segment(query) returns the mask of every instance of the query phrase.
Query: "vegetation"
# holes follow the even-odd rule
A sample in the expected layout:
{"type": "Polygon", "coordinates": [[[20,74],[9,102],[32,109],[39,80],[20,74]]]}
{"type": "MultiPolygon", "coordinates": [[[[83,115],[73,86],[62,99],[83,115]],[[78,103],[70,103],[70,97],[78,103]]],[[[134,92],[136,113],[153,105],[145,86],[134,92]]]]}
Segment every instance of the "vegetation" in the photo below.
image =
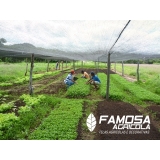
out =
{"type": "MultiPolygon", "coordinates": [[[[87,135],[88,130],[86,124],[86,120],[89,114],[95,110],[99,100],[104,100],[106,94],[107,76],[103,73],[98,73],[98,76],[102,82],[98,91],[93,90],[91,86],[86,84],[86,79],[80,78],[81,74],[77,74],[78,78],[77,83],[67,89],[66,88],[61,90],[55,94],[45,95],[38,95],[38,91],[43,91],[46,87],[55,86],[51,83],[61,83],[66,76],[66,72],[54,80],[52,78],[60,73],[60,70],[46,72],[47,63],[35,63],[33,78],[39,80],[41,82],[42,77],[49,76],[47,77],[52,77],[49,81],[45,82],[46,84],[39,87],[35,88],[33,96],[25,94],[21,95],[10,95],[8,90],[14,86],[9,87],[9,85],[17,84],[21,84],[21,86],[29,80],[28,75],[24,77],[24,72],[26,68],[26,63],[6,64],[0,63],[1,67],[0,68],[0,88],[3,88],[0,92],[0,139],[58,139],[76,139],[78,135],[77,130],[80,122],[84,133],[87,135]],[[18,107],[14,104],[15,100],[19,103],[18,107]],[[6,103],[4,99],[9,99],[6,103]],[[10,101],[12,97],[14,101],[10,101]],[[15,68],[20,69],[15,71],[15,68]],[[7,87],[2,87],[6,85],[7,87]]],[[[145,106],[149,103],[156,104],[160,104],[159,86],[160,84],[160,74],[159,70],[154,70],[143,71],[141,67],[140,77],[143,78],[140,82],[129,82],[121,76],[116,74],[110,74],[110,92],[109,97],[111,100],[128,102],[132,104],[137,104],[140,106],[145,106]]],[[[136,77],[136,68],[130,67],[124,71],[133,77],[136,77]]],[[[95,67],[95,63],[92,62],[86,63],[86,67],[88,65],[90,69],[95,67]]],[[[106,67],[106,63],[101,63],[102,68],[106,67]]],[[[80,68],[82,63],[78,62],[80,68]]],[[[93,131],[90,135],[94,135],[93,131]]],[[[118,70],[118,63],[117,65],[117,72],[118,70]]],[[[121,67],[119,64],[119,70],[121,67]]]]}
{"type": "Polygon", "coordinates": [[[69,87],[66,93],[67,96],[73,98],[77,98],[81,97],[81,98],[86,96],[90,94],[90,85],[88,85],[86,84],[87,80],[83,78],[79,78],[76,82],[77,83],[69,87]]]}
{"type": "MultiPolygon", "coordinates": [[[[139,84],[138,85],[146,89],[147,90],[148,90],[159,95],[160,95],[160,86],[159,88],[160,82],[160,65],[147,65],[143,64],[141,65],[140,66],[140,71],[139,69],[140,75],[140,81],[135,83],[139,84]]],[[[124,64],[124,74],[128,76],[132,77],[136,79],[136,73],[137,65],[131,64],[124,64]]],[[[121,64],[117,63],[116,66],[116,70],[117,72],[121,72],[122,71],[122,67],[121,64]]],[[[114,69],[114,64],[110,65],[113,66],[110,68],[114,69]]]]}
{"type": "Polygon", "coordinates": [[[14,106],[13,102],[9,102],[11,103],[4,103],[0,105],[0,113],[4,112],[10,109],[14,106]]]}
{"type": "Polygon", "coordinates": [[[82,100],[68,100],[66,99],[61,102],[58,107],[54,109],[51,113],[43,122],[31,135],[29,138],[30,139],[56,139],[54,140],[65,139],[67,140],[72,139],[76,139],[77,135],[77,128],[79,121],[82,116],[82,112],[83,102],[82,100]]]}

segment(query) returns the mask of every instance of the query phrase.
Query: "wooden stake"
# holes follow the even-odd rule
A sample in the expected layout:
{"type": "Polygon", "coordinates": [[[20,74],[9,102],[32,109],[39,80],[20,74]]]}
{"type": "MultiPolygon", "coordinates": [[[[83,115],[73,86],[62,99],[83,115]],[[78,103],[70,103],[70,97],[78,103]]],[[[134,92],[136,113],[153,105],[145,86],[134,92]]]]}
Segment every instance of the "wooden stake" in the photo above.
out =
{"type": "Polygon", "coordinates": [[[124,76],[124,65],[122,60],[122,76],[124,76]]]}
{"type": "Polygon", "coordinates": [[[110,79],[110,52],[108,55],[108,60],[107,65],[108,63],[107,68],[107,83],[106,96],[107,101],[109,98],[109,93],[110,79]]]}
{"type": "Polygon", "coordinates": [[[26,57],[26,68],[25,77],[27,75],[28,67],[28,62],[26,57]]]}
{"type": "Polygon", "coordinates": [[[31,55],[31,60],[30,73],[29,87],[29,94],[32,95],[33,93],[32,80],[32,75],[34,64],[34,54],[31,55]]]}
{"type": "Polygon", "coordinates": [[[49,59],[48,61],[47,68],[47,73],[49,70],[49,59]]]}
{"type": "Polygon", "coordinates": [[[139,61],[138,59],[137,66],[137,81],[139,81],[139,61]]]}
{"type": "Polygon", "coordinates": [[[60,60],[58,64],[59,64],[59,71],[60,69],[60,60]]]}
{"type": "Polygon", "coordinates": [[[75,61],[73,59],[73,68],[75,71],[75,61]]]}
{"type": "Polygon", "coordinates": [[[116,74],[116,63],[115,61],[114,68],[116,74]]]}
{"type": "Polygon", "coordinates": [[[81,66],[83,69],[83,61],[81,61],[81,66]]]}
{"type": "Polygon", "coordinates": [[[62,72],[63,70],[63,61],[61,62],[62,64],[62,72]]]}

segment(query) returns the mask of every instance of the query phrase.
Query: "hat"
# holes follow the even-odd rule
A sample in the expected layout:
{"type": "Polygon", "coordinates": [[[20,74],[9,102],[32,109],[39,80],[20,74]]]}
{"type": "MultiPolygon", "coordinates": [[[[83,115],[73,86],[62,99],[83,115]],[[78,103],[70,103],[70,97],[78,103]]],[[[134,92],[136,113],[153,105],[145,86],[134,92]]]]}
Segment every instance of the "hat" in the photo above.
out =
{"type": "Polygon", "coordinates": [[[72,69],[70,73],[73,74],[76,72],[73,70],[72,69]]]}

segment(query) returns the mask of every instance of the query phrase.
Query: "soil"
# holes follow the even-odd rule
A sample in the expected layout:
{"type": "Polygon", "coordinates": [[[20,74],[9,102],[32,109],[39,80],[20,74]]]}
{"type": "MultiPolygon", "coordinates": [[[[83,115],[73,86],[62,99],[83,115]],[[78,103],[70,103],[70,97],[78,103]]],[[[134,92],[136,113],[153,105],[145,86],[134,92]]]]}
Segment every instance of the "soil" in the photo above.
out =
{"type": "Polygon", "coordinates": [[[65,84],[61,82],[59,83],[53,83],[45,88],[35,93],[38,94],[57,94],[61,88],[62,89],[65,90],[66,88],[65,84]]]}
{"type": "MultiPolygon", "coordinates": [[[[96,74],[100,72],[107,74],[107,69],[90,69],[80,68],[76,70],[75,73],[80,74],[81,74],[81,72],[82,70],[88,73],[89,75],[91,72],[92,71],[96,74]]],[[[110,71],[110,74],[114,74],[116,73],[111,70],[110,71]]]]}
{"type": "Polygon", "coordinates": [[[155,114],[157,120],[160,120],[160,105],[152,105],[146,108],[146,109],[152,113],[155,114]]]}
{"type": "Polygon", "coordinates": [[[150,130],[143,130],[146,132],[142,132],[144,131],[138,133],[137,130],[128,130],[128,134],[126,129],[122,130],[118,130],[120,131],[119,133],[115,133],[111,132],[114,125],[111,123],[112,124],[107,124],[105,121],[100,124],[98,124],[98,122],[100,115],[108,115],[109,117],[112,115],[114,115],[115,119],[118,114],[121,118],[124,115],[142,115],[142,113],[137,110],[134,106],[128,103],[121,102],[117,102],[104,100],[104,101],[99,102],[98,106],[94,113],[94,117],[95,116],[97,121],[97,125],[95,129],[96,134],[94,138],[94,139],[99,140],[159,140],[160,138],[160,133],[152,123],[152,122],[151,118],[150,130]],[[132,133],[129,132],[131,131],[132,133]],[[107,132],[108,130],[108,134],[107,132]],[[110,134],[109,132],[110,130],[110,134]],[[124,132],[125,131],[127,132],[124,132]],[[134,132],[135,131],[137,132],[134,132]]]}

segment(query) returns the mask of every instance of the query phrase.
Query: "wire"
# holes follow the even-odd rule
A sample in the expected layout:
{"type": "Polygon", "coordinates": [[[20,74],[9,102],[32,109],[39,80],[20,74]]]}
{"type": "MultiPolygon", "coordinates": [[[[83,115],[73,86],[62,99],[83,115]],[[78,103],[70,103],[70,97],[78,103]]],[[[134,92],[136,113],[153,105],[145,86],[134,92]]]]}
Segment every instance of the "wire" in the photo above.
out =
{"type": "Polygon", "coordinates": [[[112,46],[108,52],[109,54],[110,52],[114,46],[117,42],[118,40],[121,36],[123,32],[130,22],[131,21],[130,19],[120,33],[114,44],[112,46]]]}

